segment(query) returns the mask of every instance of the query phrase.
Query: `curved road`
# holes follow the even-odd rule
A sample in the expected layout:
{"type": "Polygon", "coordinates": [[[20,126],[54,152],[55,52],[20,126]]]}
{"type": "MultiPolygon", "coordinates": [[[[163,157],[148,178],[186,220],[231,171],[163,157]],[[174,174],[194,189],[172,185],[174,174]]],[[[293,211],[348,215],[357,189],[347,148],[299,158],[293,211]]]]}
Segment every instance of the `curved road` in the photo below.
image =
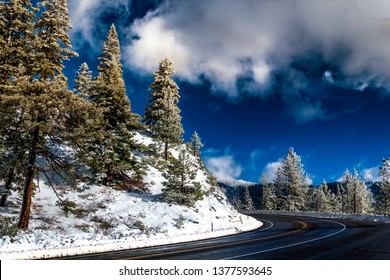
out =
{"type": "Polygon", "coordinates": [[[324,219],[305,217],[276,215],[254,214],[252,216],[264,223],[262,227],[253,231],[231,236],[200,241],[138,249],[68,257],[62,259],[151,259],[190,259],[199,260],[204,259],[208,260],[215,259],[256,259],[279,260],[298,260],[317,259],[326,260],[357,259],[364,260],[373,259],[378,260],[382,259],[390,260],[390,224],[346,220],[324,219]]]}

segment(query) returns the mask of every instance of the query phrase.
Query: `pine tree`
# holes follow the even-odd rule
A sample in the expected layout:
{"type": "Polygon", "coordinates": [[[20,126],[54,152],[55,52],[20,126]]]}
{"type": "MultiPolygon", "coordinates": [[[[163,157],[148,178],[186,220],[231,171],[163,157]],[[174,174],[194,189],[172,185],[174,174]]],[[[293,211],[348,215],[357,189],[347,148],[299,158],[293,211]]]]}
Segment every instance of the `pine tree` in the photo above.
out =
{"type": "Polygon", "coordinates": [[[196,176],[196,170],[193,163],[190,158],[186,150],[182,149],[179,154],[178,159],[172,158],[168,166],[168,170],[165,176],[168,180],[162,184],[165,186],[162,195],[162,201],[175,204],[188,206],[189,207],[193,207],[198,200],[202,200],[204,195],[199,182],[194,181],[196,176]]]}
{"type": "Polygon", "coordinates": [[[344,212],[349,213],[367,213],[371,212],[372,208],[372,197],[371,193],[367,189],[364,182],[360,180],[358,173],[356,169],[354,169],[354,174],[352,175],[347,168],[341,181],[343,185],[342,193],[343,199],[343,208],[344,212]]]}
{"type": "Polygon", "coordinates": [[[280,167],[278,168],[275,181],[277,199],[278,201],[278,206],[280,210],[294,211],[298,211],[305,210],[305,198],[307,189],[306,178],[306,174],[303,168],[300,157],[296,154],[293,148],[290,148],[287,155],[284,159],[280,167]]]}
{"type": "Polygon", "coordinates": [[[67,80],[62,71],[64,67],[62,62],[77,54],[70,49],[71,45],[68,33],[71,28],[69,15],[66,0],[44,0],[38,4],[41,12],[35,23],[35,28],[37,35],[33,45],[35,56],[27,67],[30,75],[21,86],[23,110],[28,118],[24,124],[28,131],[28,157],[26,167],[21,213],[18,224],[20,228],[28,228],[34,180],[39,168],[37,164],[37,156],[43,156],[56,168],[65,168],[65,164],[57,158],[51,151],[51,145],[67,133],[64,125],[68,120],[68,108],[77,109],[77,101],[67,87],[67,80]],[[54,141],[49,144],[48,138],[54,141]]]}
{"type": "Polygon", "coordinates": [[[341,212],[343,213],[347,213],[351,212],[350,205],[350,194],[348,186],[351,186],[353,183],[353,176],[349,170],[350,169],[346,169],[340,181],[340,184],[338,190],[338,194],[341,204],[341,212]]]}
{"type": "Polygon", "coordinates": [[[264,210],[271,211],[275,210],[276,206],[274,190],[272,184],[265,184],[267,185],[263,185],[263,194],[261,202],[261,209],[264,210]]]}
{"type": "Polygon", "coordinates": [[[317,212],[327,213],[332,212],[335,210],[335,196],[331,193],[325,180],[324,180],[318,188],[312,188],[310,194],[310,198],[309,196],[307,200],[312,202],[312,208],[317,212]]]}
{"type": "Polygon", "coordinates": [[[276,210],[276,199],[275,190],[273,184],[268,182],[267,178],[263,175],[261,179],[261,181],[263,188],[261,203],[261,209],[264,210],[271,211],[276,210]]]}
{"type": "Polygon", "coordinates": [[[193,151],[193,155],[195,156],[200,155],[200,150],[204,145],[201,141],[201,140],[199,136],[196,131],[195,131],[192,136],[190,140],[191,146],[193,151]]]}
{"type": "Polygon", "coordinates": [[[154,73],[154,82],[148,87],[151,91],[145,111],[143,119],[144,123],[149,126],[152,135],[165,144],[164,155],[165,160],[168,160],[168,149],[170,144],[181,143],[182,141],[182,135],[184,132],[181,122],[180,110],[177,105],[180,97],[179,94],[179,88],[170,76],[175,73],[175,70],[170,59],[164,57],[160,62],[158,71],[154,73]]]}
{"type": "Polygon", "coordinates": [[[130,102],[127,96],[123,77],[122,65],[120,62],[120,48],[119,41],[115,26],[112,25],[107,35],[103,47],[103,52],[99,57],[100,63],[98,67],[98,76],[94,82],[93,93],[90,98],[98,108],[103,111],[103,117],[106,123],[104,130],[104,142],[100,147],[96,146],[96,154],[100,159],[101,166],[104,166],[106,175],[104,182],[106,184],[116,183],[116,181],[123,181],[126,177],[126,171],[134,169],[135,161],[131,151],[137,148],[133,138],[133,131],[137,130],[141,128],[138,115],[132,112],[130,102]]]}
{"type": "Polygon", "coordinates": [[[10,0],[9,2],[0,2],[0,32],[0,42],[1,46],[0,53],[0,71],[1,91],[4,91],[6,85],[12,83],[11,77],[16,77],[20,76],[21,67],[27,63],[31,55],[31,50],[30,45],[33,39],[34,23],[35,14],[36,10],[32,6],[29,0],[10,0]]]}
{"type": "Polygon", "coordinates": [[[0,206],[5,206],[11,185],[16,179],[22,179],[18,175],[25,159],[25,148],[27,144],[25,140],[26,130],[22,127],[23,119],[23,113],[20,103],[20,85],[27,74],[26,69],[34,55],[32,48],[34,37],[34,22],[36,9],[33,8],[30,1],[22,0],[13,0],[0,3],[0,148],[0,180],[4,180],[4,189],[7,191],[1,197],[0,202],[0,206]]]}
{"type": "Polygon", "coordinates": [[[74,80],[75,85],[74,88],[74,92],[85,100],[88,101],[92,101],[93,80],[92,71],[90,71],[87,63],[83,63],[79,68],[76,74],[76,76],[74,80]]]}
{"type": "Polygon", "coordinates": [[[249,191],[249,189],[248,187],[244,187],[243,201],[242,206],[244,210],[253,210],[253,201],[249,191]]]}
{"type": "Polygon", "coordinates": [[[335,204],[335,209],[334,211],[338,213],[343,213],[344,211],[343,197],[342,190],[343,189],[342,184],[343,183],[339,182],[338,181],[335,195],[334,206],[335,204]]]}
{"type": "MultiPolygon", "coordinates": [[[[1,41],[9,44],[9,58],[3,66],[11,69],[6,76],[2,76],[0,105],[0,120],[2,124],[7,120],[13,119],[14,123],[8,123],[9,127],[15,133],[7,134],[18,140],[17,147],[22,155],[22,164],[17,164],[14,170],[15,176],[24,176],[22,202],[18,226],[24,229],[28,228],[34,181],[39,174],[47,175],[48,169],[62,175],[73,171],[70,162],[56,154],[54,150],[60,143],[72,146],[76,149],[80,146],[81,132],[85,131],[78,125],[83,122],[82,118],[85,107],[82,100],[68,90],[67,80],[63,72],[63,61],[77,54],[72,51],[68,33],[70,29],[68,9],[66,0],[47,0],[40,2],[38,6],[39,10],[32,8],[29,1],[15,1],[10,1],[10,8],[14,3],[19,9],[19,13],[14,22],[9,18],[5,22],[9,25],[15,24],[9,30],[16,34],[1,41]],[[43,165],[41,159],[38,163],[38,158],[43,158],[47,162],[43,165]]],[[[0,57],[3,61],[3,52],[0,57]]],[[[10,13],[10,18],[15,14],[10,13]]]]}
{"type": "Polygon", "coordinates": [[[386,158],[388,159],[384,159],[380,168],[380,177],[379,190],[376,198],[375,206],[377,214],[390,215],[390,158],[386,158]]]}

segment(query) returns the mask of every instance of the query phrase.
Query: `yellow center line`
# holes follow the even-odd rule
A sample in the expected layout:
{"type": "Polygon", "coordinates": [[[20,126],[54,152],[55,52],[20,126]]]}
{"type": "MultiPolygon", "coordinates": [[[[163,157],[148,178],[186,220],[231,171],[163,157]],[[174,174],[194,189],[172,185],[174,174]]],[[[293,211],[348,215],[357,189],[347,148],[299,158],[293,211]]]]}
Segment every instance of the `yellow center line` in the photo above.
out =
{"type": "Polygon", "coordinates": [[[211,245],[201,247],[186,249],[178,250],[174,251],[151,254],[144,255],[140,256],[136,256],[122,259],[123,260],[133,260],[146,258],[153,257],[157,257],[177,254],[180,253],[194,252],[206,249],[213,249],[235,245],[239,245],[253,242],[276,238],[289,235],[293,235],[307,228],[308,226],[305,222],[301,221],[293,220],[294,221],[302,225],[301,226],[301,227],[292,231],[272,235],[268,235],[268,236],[251,239],[221,244],[211,245]]]}

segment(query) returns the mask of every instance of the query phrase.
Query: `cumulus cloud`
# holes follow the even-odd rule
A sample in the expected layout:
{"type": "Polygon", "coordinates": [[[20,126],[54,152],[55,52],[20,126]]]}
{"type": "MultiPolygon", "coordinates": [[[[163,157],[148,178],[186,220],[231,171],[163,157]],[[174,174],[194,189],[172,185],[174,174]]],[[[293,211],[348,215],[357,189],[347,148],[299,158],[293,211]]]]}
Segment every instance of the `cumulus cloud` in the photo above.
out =
{"type": "Polygon", "coordinates": [[[190,54],[188,49],[182,44],[178,35],[174,30],[166,29],[164,19],[160,17],[156,17],[153,13],[149,13],[147,17],[136,21],[132,26],[132,32],[135,34],[142,34],[139,40],[134,40],[131,46],[125,48],[125,56],[126,62],[131,63],[131,67],[136,70],[147,73],[153,73],[156,69],[158,65],[158,61],[162,58],[167,56],[172,59],[175,67],[180,76],[185,76],[188,81],[193,81],[195,77],[191,70],[190,63],[191,54],[190,54]]]}
{"type": "Polygon", "coordinates": [[[342,87],[363,91],[369,86],[390,88],[390,6],[387,0],[356,0],[334,1],[311,0],[293,1],[286,0],[276,1],[258,0],[227,1],[219,0],[148,0],[142,1],[120,0],[69,0],[70,11],[74,28],[72,35],[78,39],[73,41],[81,47],[86,43],[94,47],[103,40],[107,27],[107,17],[114,20],[122,32],[123,59],[127,67],[141,74],[155,71],[161,58],[168,55],[173,61],[180,79],[194,83],[209,81],[213,92],[226,95],[230,100],[236,100],[247,94],[265,97],[274,92],[281,94],[286,105],[297,100],[300,105],[289,109],[296,122],[301,123],[313,120],[327,120],[332,113],[328,109],[323,99],[314,88],[319,81],[342,87]],[[135,3],[141,3],[144,9],[143,14],[132,9],[135,3]]]}
{"type": "Polygon", "coordinates": [[[278,160],[280,161],[268,163],[263,170],[261,174],[261,178],[265,180],[267,182],[271,182],[275,181],[276,177],[276,174],[279,168],[282,164],[282,159],[278,160]]]}
{"type": "MultiPolygon", "coordinates": [[[[292,91],[305,96],[310,95],[305,108],[293,111],[298,121],[303,122],[314,119],[326,119],[327,112],[314,93],[306,92],[312,85],[307,81],[323,79],[332,84],[363,90],[369,85],[386,86],[390,84],[390,20],[390,7],[387,0],[366,1],[362,0],[328,1],[313,0],[293,1],[257,1],[245,0],[241,1],[201,0],[197,1],[185,0],[179,1],[171,0],[157,10],[138,20],[128,29],[131,39],[125,50],[127,66],[140,71],[155,71],[159,59],[164,56],[170,56],[175,63],[179,78],[193,82],[198,82],[203,79],[207,79],[215,92],[222,93],[232,100],[241,96],[243,91],[255,95],[265,96],[269,87],[275,86],[275,80],[285,82],[289,85],[279,91],[288,95],[292,91]],[[246,84],[238,83],[245,76],[246,84]],[[324,65],[329,69],[323,72],[324,65]],[[302,64],[307,68],[302,70],[302,64]]],[[[285,102],[290,102],[290,98],[285,98],[285,102]]]]}
{"type": "Polygon", "coordinates": [[[364,169],[361,171],[361,175],[364,181],[376,182],[381,180],[379,174],[380,170],[378,166],[376,167],[375,167],[364,169]]]}
{"type": "Polygon", "coordinates": [[[235,161],[233,156],[229,155],[223,155],[225,156],[217,157],[213,157],[206,159],[205,164],[209,171],[213,173],[217,178],[217,179],[221,181],[226,180],[233,180],[238,179],[242,172],[242,167],[235,161]]]}
{"type": "Polygon", "coordinates": [[[128,18],[130,13],[131,1],[127,0],[113,0],[115,1],[107,0],[69,0],[68,3],[73,28],[71,32],[76,49],[82,47],[86,44],[95,49],[100,42],[102,42],[107,31],[107,26],[112,23],[105,23],[101,20],[106,14],[118,15],[112,19],[116,19],[118,20],[117,24],[122,24],[128,18]]]}
{"type": "MultiPolygon", "coordinates": [[[[245,3],[230,1],[171,1],[169,6],[163,6],[158,12],[152,13],[136,22],[131,28],[131,32],[137,39],[132,41],[126,50],[128,57],[128,65],[137,69],[151,70],[151,64],[155,70],[156,61],[163,55],[167,55],[172,58],[176,66],[178,74],[182,79],[194,82],[203,76],[211,82],[213,90],[217,92],[222,92],[233,98],[238,96],[237,81],[242,75],[246,76],[249,71],[253,82],[259,85],[266,85],[272,69],[266,58],[268,53],[273,47],[269,32],[258,32],[259,26],[253,25],[258,15],[256,11],[263,14],[261,7],[255,6],[255,12],[245,3]],[[144,53],[143,48],[148,45],[148,53],[144,53]]],[[[266,31],[264,25],[261,30],[266,31]]]]}

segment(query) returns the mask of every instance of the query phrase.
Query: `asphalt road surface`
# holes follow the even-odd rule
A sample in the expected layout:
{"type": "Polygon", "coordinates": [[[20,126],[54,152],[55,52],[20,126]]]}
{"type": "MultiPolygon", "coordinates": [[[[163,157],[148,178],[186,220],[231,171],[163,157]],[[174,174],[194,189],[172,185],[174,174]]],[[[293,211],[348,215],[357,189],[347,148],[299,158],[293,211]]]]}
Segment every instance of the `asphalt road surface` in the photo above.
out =
{"type": "Polygon", "coordinates": [[[256,230],[231,236],[200,241],[138,249],[67,257],[61,259],[88,259],[92,260],[125,259],[202,260],[226,259],[257,260],[263,259],[272,260],[390,260],[390,224],[361,221],[328,219],[305,217],[276,215],[252,214],[253,217],[260,220],[264,223],[262,227],[256,230]]]}

